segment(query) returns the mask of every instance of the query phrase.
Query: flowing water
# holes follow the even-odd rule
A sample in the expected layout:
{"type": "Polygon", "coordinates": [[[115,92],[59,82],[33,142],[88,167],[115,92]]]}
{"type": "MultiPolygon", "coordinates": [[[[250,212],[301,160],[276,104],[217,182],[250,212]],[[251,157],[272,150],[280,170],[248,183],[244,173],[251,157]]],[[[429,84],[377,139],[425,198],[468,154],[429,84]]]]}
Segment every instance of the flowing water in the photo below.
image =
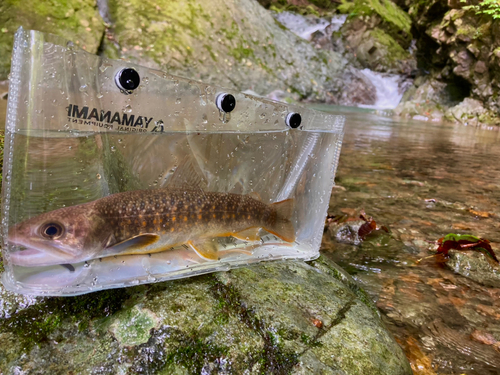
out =
{"type": "Polygon", "coordinates": [[[401,76],[394,74],[379,73],[368,69],[364,69],[360,71],[372,82],[376,89],[376,102],[371,105],[361,104],[357,105],[362,108],[381,109],[394,109],[400,102],[404,93],[404,90],[401,86],[401,76]]]}
{"type": "Polygon", "coordinates": [[[295,34],[303,39],[310,40],[313,34],[318,31],[331,35],[331,33],[339,30],[345,22],[347,18],[347,15],[335,15],[329,19],[303,16],[292,12],[284,11],[279,13],[273,13],[276,20],[282,24],[295,34]],[[329,26],[330,26],[328,31],[324,30],[329,26]]]}
{"type": "MultiPolygon", "coordinates": [[[[460,126],[411,121],[402,121],[377,116],[366,111],[341,108],[347,116],[346,131],[336,179],[337,186],[332,193],[329,214],[357,216],[362,208],[380,225],[388,226],[390,233],[357,246],[339,243],[326,232],[323,241],[323,254],[332,259],[349,272],[370,295],[381,312],[386,325],[406,352],[416,374],[498,374],[500,370],[500,289],[483,286],[455,273],[432,258],[416,263],[421,258],[431,255],[436,240],[449,233],[466,233],[489,239],[500,256],[499,216],[500,180],[500,132],[460,126]]],[[[339,108],[323,106],[323,110],[338,112],[339,108]]]]}

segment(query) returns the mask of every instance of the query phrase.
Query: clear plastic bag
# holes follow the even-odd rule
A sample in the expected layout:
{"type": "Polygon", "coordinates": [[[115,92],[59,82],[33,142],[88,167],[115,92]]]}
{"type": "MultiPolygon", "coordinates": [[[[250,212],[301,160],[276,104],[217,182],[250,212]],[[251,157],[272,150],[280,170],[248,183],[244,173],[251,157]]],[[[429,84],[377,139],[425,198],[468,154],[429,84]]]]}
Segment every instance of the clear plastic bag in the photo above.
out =
{"type": "Polygon", "coordinates": [[[20,29],[16,35],[11,70],[5,140],[2,221],[4,272],[3,283],[10,291],[41,295],[76,295],[93,291],[167,280],[228,269],[260,261],[282,259],[313,259],[318,256],[326,213],[342,142],[344,118],[232,91],[121,61],[115,61],[90,54],[56,36],[20,29]]]}

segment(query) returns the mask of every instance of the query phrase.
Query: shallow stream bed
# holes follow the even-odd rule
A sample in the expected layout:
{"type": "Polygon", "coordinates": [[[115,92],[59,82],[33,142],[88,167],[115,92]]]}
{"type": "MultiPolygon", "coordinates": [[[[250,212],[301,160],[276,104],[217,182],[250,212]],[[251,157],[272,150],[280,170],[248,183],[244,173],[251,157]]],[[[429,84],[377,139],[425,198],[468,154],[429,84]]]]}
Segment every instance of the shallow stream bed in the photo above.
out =
{"type": "Polygon", "coordinates": [[[436,248],[435,241],[449,233],[470,234],[490,240],[493,249],[500,255],[499,208],[500,188],[500,132],[460,126],[412,121],[399,121],[359,110],[315,106],[319,109],[330,111],[342,111],[347,115],[346,130],[336,181],[329,208],[329,215],[356,217],[362,209],[380,225],[386,225],[390,232],[357,245],[341,243],[326,229],[321,252],[336,262],[351,274],[370,295],[381,312],[387,326],[404,350],[411,363],[415,374],[498,374],[500,370],[500,289],[483,286],[455,273],[432,257],[418,262],[421,258],[431,256],[436,248]]]}

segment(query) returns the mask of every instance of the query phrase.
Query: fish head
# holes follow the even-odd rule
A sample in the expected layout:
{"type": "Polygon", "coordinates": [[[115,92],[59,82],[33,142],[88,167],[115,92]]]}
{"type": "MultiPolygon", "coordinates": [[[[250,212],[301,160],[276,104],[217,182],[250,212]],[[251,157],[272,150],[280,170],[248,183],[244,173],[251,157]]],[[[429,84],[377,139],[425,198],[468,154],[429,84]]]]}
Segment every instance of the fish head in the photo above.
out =
{"type": "Polygon", "coordinates": [[[105,222],[100,216],[96,215],[91,205],[85,204],[51,211],[28,219],[11,227],[9,231],[9,245],[18,247],[18,251],[10,251],[10,259],[13,264],[29,267],[79,262],[89,259],[105,247],[111,233],[107,227],[105,222]]]}

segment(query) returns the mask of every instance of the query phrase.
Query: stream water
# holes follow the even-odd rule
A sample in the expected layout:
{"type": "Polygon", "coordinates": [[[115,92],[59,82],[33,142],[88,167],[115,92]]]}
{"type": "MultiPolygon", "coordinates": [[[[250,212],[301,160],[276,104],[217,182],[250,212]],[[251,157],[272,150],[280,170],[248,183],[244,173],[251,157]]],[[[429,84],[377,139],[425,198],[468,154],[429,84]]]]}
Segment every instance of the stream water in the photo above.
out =
{"type": "Polygon", "coordinates": [[[365,242],[358,246],[335,242],[327,230],[323,240],[323,254],[332,259],[349,272],[370,295],[382,314],[383,319],[411,362],[415,374],[498,374],[500,370],[500,354],[498,350],[500,337],[500,289],[485,287],[455,273],[432,258],[417,263],[418,259],[432,255],[433,242],[449,233],[466,233],[489,239],[493,248],[500,255],[499,217],[500,179],[500,132],[460,126],[411,121],[404,121],[381,117],[363,110],[321,106],[317,109],[336,112],[340,110],[347,116],[345,137],[336,178],[337,186],[332,193],[329,214],[357,216],[362,208],[379,224],[389,227],[390,234],[365,242]]]}

